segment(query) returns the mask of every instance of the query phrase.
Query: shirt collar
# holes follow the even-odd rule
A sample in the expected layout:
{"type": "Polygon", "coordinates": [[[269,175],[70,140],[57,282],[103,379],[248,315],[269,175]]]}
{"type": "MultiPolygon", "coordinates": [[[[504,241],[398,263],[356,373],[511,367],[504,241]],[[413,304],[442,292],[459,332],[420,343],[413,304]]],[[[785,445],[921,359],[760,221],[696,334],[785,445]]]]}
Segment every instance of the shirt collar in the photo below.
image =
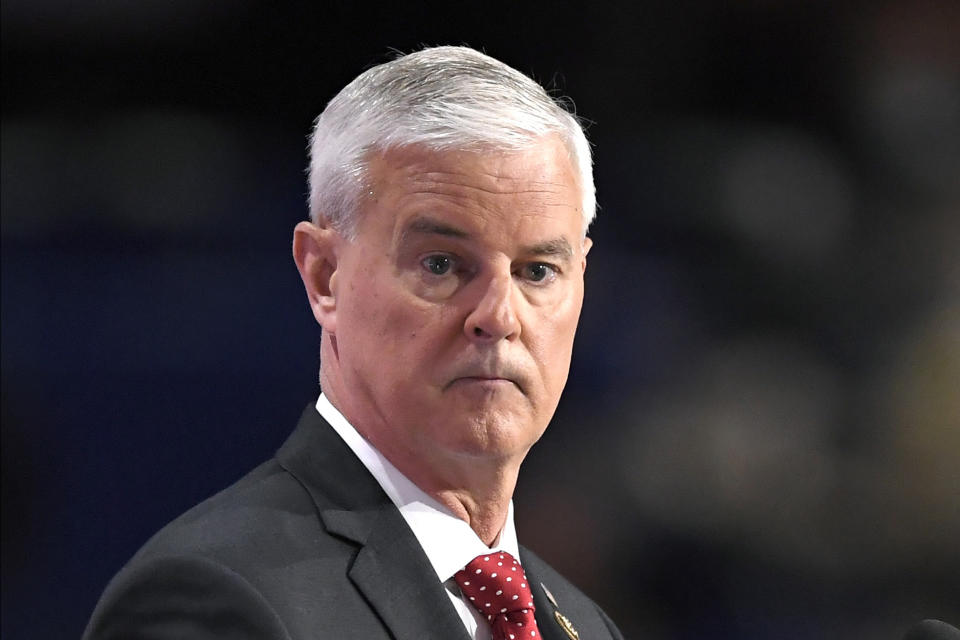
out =
{"type": "Polygon", "coordinates": [[[427,494],[411,481],[357,431],[321,392],[315,408],[344,441],[374,477],[397,508],[419,542],[440,580],[445,582],[477,556],[495,551],[505,551],[519,559],[519,553],[513,514],[513,502],[509,502],[507,517],[495,547],[488,547],[464,521],[458,518],[445,506],[427,494]]]}

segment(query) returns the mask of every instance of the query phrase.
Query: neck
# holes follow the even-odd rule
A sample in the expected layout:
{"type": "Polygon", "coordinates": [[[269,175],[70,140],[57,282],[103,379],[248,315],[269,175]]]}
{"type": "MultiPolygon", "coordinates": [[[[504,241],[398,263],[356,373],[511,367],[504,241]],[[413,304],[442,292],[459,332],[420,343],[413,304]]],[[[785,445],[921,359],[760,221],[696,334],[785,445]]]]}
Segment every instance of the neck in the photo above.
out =
{"type": "Polygon", "coordinates": [[[467,522],[481,540],[488,546],[496,545],[505,524],[517,474],[513,473],[511,482],[504,481],[496,487],[491,487],[485,491],[451,488],[429,493],[452,511],[455,516],[467,522]]]}
{"type": "Polygon", "coordinates": [[[372,444],[402,473],[422,490],[446,507],[458,518],[468,523],[480,539],[490,547],[496,543],[505,523],[518,474],[521,460],[483,459],[472,456],[452,459],[440,456],[425,456],[424,450],[412,451],[392,448],[389,443],[381,443],[371,440],[372,444]]]}

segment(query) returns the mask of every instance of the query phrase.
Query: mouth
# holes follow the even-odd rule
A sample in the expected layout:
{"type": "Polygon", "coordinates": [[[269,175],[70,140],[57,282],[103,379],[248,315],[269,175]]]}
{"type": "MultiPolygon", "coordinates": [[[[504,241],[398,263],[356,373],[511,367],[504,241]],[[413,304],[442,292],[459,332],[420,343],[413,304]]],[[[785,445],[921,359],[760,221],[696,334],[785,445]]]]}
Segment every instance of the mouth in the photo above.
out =
{"type": "Polygon", "coordinates": [[[523,386],[513,377],[509,375],[478,373],[468,373],[455,377],[447,386],[447,388],[463,385],[477,386],[483,388],[494,389],[506,387],[514,387],[522,392],[523,386]]]}
{"type": "Polygon", "coordinates": [[[491,383],[507,383],[514,384],[513,380],[507,378],[482,376],[465,376],[454,380],[454,383],[461,382],[491,383]]]}

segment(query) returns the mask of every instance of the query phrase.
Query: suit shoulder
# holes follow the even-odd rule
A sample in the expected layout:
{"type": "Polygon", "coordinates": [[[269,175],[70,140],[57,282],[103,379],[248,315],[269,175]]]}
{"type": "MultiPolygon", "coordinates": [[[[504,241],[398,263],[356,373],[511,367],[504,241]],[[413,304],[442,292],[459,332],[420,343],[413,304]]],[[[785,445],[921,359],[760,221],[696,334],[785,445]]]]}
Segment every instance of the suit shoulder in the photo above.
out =
{"type": "Polygon", "coordinates": [[[210,559],[193,556],[157,556],[126,567],[108,586],[90,620],[83,638],[87,640],[109,640],[142,637],[162,639],[188,638],[207,639],[222,638],[288,640],[289,636],[276,612],[252,584],[234,571],[210,559]]]}
{"type": "Polygon", "coordinates": [[[325,497],[308,491],[274,459],[258,467],[231,486],[195,506],[160,530],[132,557],[108,585],[93,614],[85,638],[101,640],[135,637],[180,638],[256,638],[283,639],[302,636],[306,596],[321,588],[343,591],[347,565],[355,550],[350,544],[326,532],[319,518],[317,501],[325,497]],[[330,576],[318,587],[318,576],[330,576]],[[231,621],[235,626],[221,627],[231,621]]]}
{"type": "Polygon", "coordinates": [[[145,568],[172,561],[178,567],[188,559],[206,567],[219,567],[225,572],[242,578],[277,606],[284,590],[308,580],[313,572],[334,567],[340,570],[355,551],[350,544],[326,531],[319,518],[316,491],[312,494],[274,460],[263,464],[229,487],[192,508],[161,529],[128,561],[115,580],[123,583],[123,576],[136,575],[145,568]]]}
{"type": "Polygon", "coordinates": [[[194,555],[225,560],[231,551],[248,551],[247,547],[283,534],[318,527],[314,503],[305,489],[275,461],[271,460],[261,465],[230,486],[193,507],[165,526],[148,541],[134,557],[131,562],[158,556],[194,555]]]}

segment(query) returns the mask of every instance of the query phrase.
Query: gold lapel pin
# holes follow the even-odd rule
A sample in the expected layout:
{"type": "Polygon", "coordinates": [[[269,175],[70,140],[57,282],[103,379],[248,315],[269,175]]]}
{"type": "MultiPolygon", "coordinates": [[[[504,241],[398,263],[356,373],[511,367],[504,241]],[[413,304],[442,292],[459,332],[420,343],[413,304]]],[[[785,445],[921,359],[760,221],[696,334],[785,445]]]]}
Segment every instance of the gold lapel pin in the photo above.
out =
{"type": "Polygon", "coordinates": [[[579,635],[569,619],[560,612],[556,599],[543,583],[539,583],[548,600],[552,604],[555,609],[554,613],[554,617],[559,626],[564,630],[568,637],[572,640],[579,640],[579,635]]]}

